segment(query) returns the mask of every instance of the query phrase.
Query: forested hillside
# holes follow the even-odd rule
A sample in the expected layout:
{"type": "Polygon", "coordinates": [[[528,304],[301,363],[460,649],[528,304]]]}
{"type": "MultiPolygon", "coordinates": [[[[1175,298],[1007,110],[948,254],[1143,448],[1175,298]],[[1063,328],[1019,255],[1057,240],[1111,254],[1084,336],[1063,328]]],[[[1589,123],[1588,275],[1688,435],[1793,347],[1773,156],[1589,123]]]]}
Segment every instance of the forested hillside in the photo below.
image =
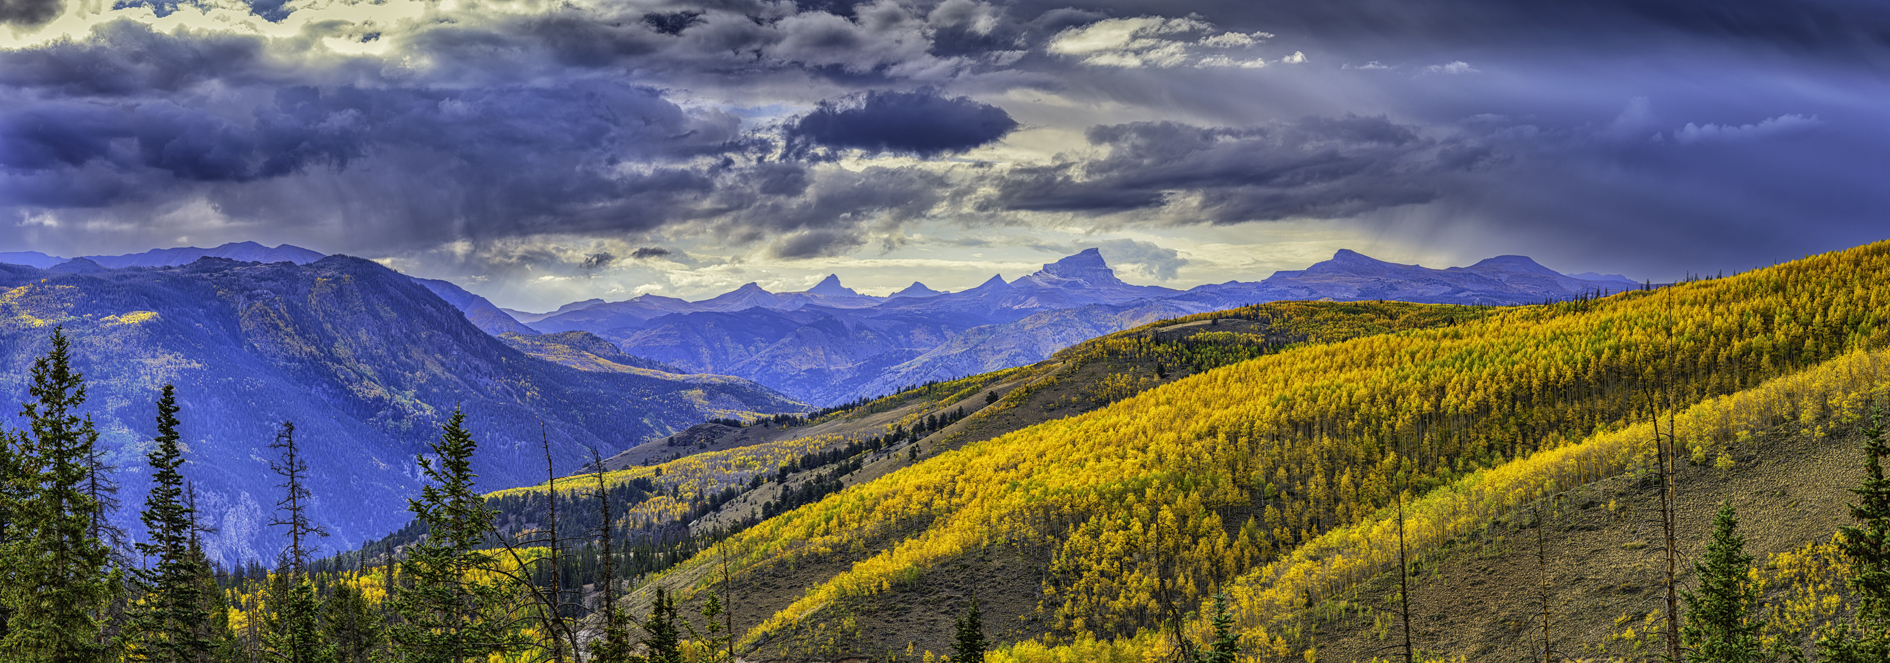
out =
{"type": "MultiPolygon", "coordinates": [[[[272,559],[280,545],[266,524],[275,489],[268,473],[269,445],[280,422],[293,421],[308,444],[312,483],[332,487],[316,496],[310,515],[336,535],[321,544],[330,551],[349,549],[401,525],[404,500],[418,489],[413,460],[438,425],[457,405],[489,444],[476,463],[481,486],[494,489],[542,480],[541,434],[562,471],[574,471],[593,447],[608,454],[709,418],[798,411],[800,406],[767,389],[741,379],[660,373],[581,371],[529,356],[480,331],[453,307],[405,276],[369,261],[335,256],[309,265],[247,263],[208,258],[180,267],[54,272],[0,264],[0,395],[15,403],[26,401],[30,362],[46,351],[52,330],[62,326],[73,341],[75,364],[88,380],[90,398],[84,411],[98,423],[102,461],[123,470],[110,476],[123,486],[121,499],[130,503],[145,494],[142,458],[152,436],[152,403],[161,384],[175,384],[185,413],[186,466],[218,531],[206,538],[210,556],[228,563],[272,559]]],[[[136,533],[143,528],[131,514],[119,513],[117,523],[136,533]]]]}
{"type": "MultiPolygon", "coordinates": [[[[905,648],[887,638],[899,629],[871,627],[874,616],[899,613],[932,578],[952,577],[953,586],[1007,587],[1013,598],[992,609],[992,622],[1020,623],[1019,636],[1129,638],[1192,611],[1217,587],[1237,587],[1336,529],[1377,517],[1402,492],[1418,497],[1532,454],[1567,448],[1665,411],[1728,395],[1853,352],[1883,347],[1890,245],[1877,244],[1740,275],[1597,299],[1495,311],[1456,324],[1304,347],[1220,368],[1139,394],[1096,412],[1049,422],[950,452],[748,529],[729,543],[749,578],[792,572],[807,589],[749,598],[767,617],[747,632],[752,646],[780,648],[844,628],[855,635],[835,640],[858,655],[905,648]]],[[[1264,629],[1276,610],[1242,599],[1241,624],[1264,629]]],[[[1354,580],[1343,578],[1290,595],[1289,603],[1313,600],[1354,580]]],[[[934,595],[920,611],[953,612],[958,604],[934,595]]],[[[682,588],[701,575],[684,568],[673,575],[682,588]]],[[[1590,479],[1627,467],[1592,464],[1590,479]]]]}
{"type": "MultiPolygon", "coordinates": [[[[1839,469],[1890,364],[1890,335],[1881,324],[1890,287],[1890,242],[1719,279],[1538,306],[1500,308],[1388,303],[1280,302],[1154,323],[1079,345],[1044,362],[810,413],[720,418],[553,482],[481,496],[470,491],[475,428],[456,417],[431,445],[440,462],[427,467],[429,494],[411,507],[422,521],[364,549],[272,572],[255,565],[221,577],[235,648],[261,653],[275,646],[299,576],[329,606],[383,604],[388,634],[360,640],[364,653],[411,650],[400,625],[444,560],[462,559],[481,628],[501,628],[489,650],[521,660],[555,660],[559,651],[608,662],[619,652],[675,652],[683,661],[917,659],[968,646],[967,631],[987,634],[991,661],[1160,660],[1230,654],[1241,660],[1365,659],[1402,646],[1404,625],[1424,619],[1521,637],[1517,608],[1495,626],[1416,597],[1457,582],[1438,574],[1512,556],[1538,518],[1625,518],[1645,510],[1667,474],[1650,475],[1657,434],[1670,441],[1660,462],[1685,463],[1678,489],[1679,536],[1696,541],[1713,518],[1713,482],[1761,467],[1788,474],[1762,482],[1830,494],[1856,477],[1839,469]],[[1408,573],[1420,590],[1391,590],[1408,573]],[[1790,471],[1826,474],[1794,483],[1790,471]]],[[[1732,560],[1719,577],[1764,581],[1737,609],[1779,621],[1756,632],[1767,647],[1813,652],[1836,647],[1818,629],[1867,620],[1867,594],[1843,589],[1854,550],[1823,542],[1842,517],[1755,529],[1754,546],[1772,565],[1747,574],[1732,560]]],[[[1586,612],[1557,612],[1546,597],[1557,650],[1642,661],[1661,653],[1659,611],[1582,597],[1586,612]]],[[[1639,525],[1611,568],[1577,572],[1643,598],[1663,581],[1645,550],[1666,544],[1639,525]]],[[[1415,623],[1415,655],[1453,660],[1501,651],[1415,623]]],[[[1723,544],[1732,526],[1724,513],[1713,529],[1723,544]]],[[[1740,509],[1781,509],[1762,495],[1740,509]]],[[[1675,552],[1689,561],[1704,552],[1689,542],[1675,552]]],[[[541,461],[517,471],[558,472],[541,461]]]]}

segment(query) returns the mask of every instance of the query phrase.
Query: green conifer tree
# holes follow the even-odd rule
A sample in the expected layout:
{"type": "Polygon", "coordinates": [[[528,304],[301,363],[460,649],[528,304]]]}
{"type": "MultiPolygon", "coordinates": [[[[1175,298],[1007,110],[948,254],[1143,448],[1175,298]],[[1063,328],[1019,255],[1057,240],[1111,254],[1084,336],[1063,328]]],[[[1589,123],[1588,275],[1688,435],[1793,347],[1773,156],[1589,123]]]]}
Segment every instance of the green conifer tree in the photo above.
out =
{"type": "Polygon", "coordinates": [[[409,500],[410,509],[427,528],[427,537],[411,547],[400,569],[409,582],[395,588],[394,604],[402,619],[390,631],[397,655],[408,663],[464,663],[524,647],[526,643],[513,624],[506,619],[503,607],[517,591],[496,574],[486,574],[485,582],[476,577],[497,564],[492,555],[477,549],[490,527],[494,516],[474,488],[470,462],[477,444],[463,427],[464,413],[456,410],[432,447],[435,457],[419,456],[419,466],[429,482],[419,500],[409,500]]]}
{"type": "Polygon", "coordinates": [[[75,411],[86,400],[83,376],[71,368],[70,343],[61,329],[54,329],[51,352],[33,362],[29,402],[22,413],[30,428],[13,438],[20,469],[12,478],[11,532],[0,555],[0,600],[13,609],[0,650],[19,663],[95,663],[107,656],[100,638],[99,614],[110,598],[120,575],[111,565],[109,549],[92,534],[97,505],[88,493],[92,452],[99,437],[89,416],[81,418],[75,411]]]}
{"type": "Polygon", "coordinates": [[[280,589],[276,592],[277,616],[264,638],[264,660],[270,663],[334,663],[336,659],[336,648],[333,643],[325,640],[319,620],[322,605],[314,586],[306,576],[279,573],[276,581],[280,589]]]}
{"type": "Polygon", "coordinates": [[[362,591],[348,583],[336,583],[326,603],[324,634],[327,640],[335,649],[337,663],[373,663],[381,647],[382,631],[380,627],[381,618],[362,591]]]}
{"type": "Polygon", "coordinates": [[[1214,631],[1214,639],[1202,657],[1203,663],[1235,663],[1239,652],[1239,632],[1235,627],[1235,620],[1228,606],[1228,598],[1225,591],[1215,593],[1213,613],[1210,623],[1214,631]]]}
{"type": "Polygon", "coordinates": [[[1823,632],[1817,644],[1822,656],[1833,663],[1879,663],[1890,659],[1890,479],[1886,479],[1883,464],[1885,457],[1890,455],[1890,443],[1885,443],[1881,409],[1873,406],[1868,424],[1863,430],[1866,477],[1863,484],[1851,491],[1861,499],[1849,508],[1858,524],[1840,528],[1840,550],[1851,564],[1852,574],[1848,581],[1858,605],[1854,624],[1843,624],[1823,632]]]}
{"type": "Polygon", "coordinates": [[[196,638],[208,644],[208,650],[197,657],[193,663],[237,663],[242,660],[240,643],[230,621],[230,603],[218,583],[217,572],[204,551],[200,534],[215,530],[202,525],[195,519],[195,514],[201,514],[196,505],[195,487],[186,482],[184,496],[187,509],[193,516],[188,547],[188,556],[191,561],[194,580],[198,587],[199,605],[207,619],[193,629],[196,638]]]}
{"type": "MultiPolygon", "coordinates": [[[[15,509],[31,492],[24,476],[25,466],[22,452],[26,443],[24,436],[16,436],[10,431],[0,431],[0,555],[4,555],[8,549],[8,543],[20,535],[15,522],[15,509]]],[[[0,641],[4,641],[9,631],[8,625],[13,611],[11,604],[4,595],[4,585],[0,585],[0,641]]],[[[0,580],[8,579],[4,571],[0,571],[0,580]]],[[[0,565],[4,565],[4,558],[0,556],[0,565]]]]}
{"type": "Polygon", "coordinates": [[[1762,659],[1762,644],[1758,635],[1763,623],[1757,613],[1758,593],[1748,577],[1753,557],[1744,551],[1744,537],[1737,532],[1738,520],[1731,503],[1723,503],[1715,521],[1714,532],[1702,559],[1694,562],[1700,585],[1698,591],[1683,592],[1687,606],[1681,636],[1688,663],[1753,663],[1762,659]]]}
{"type": "Polygon", "coordinates": [[[655,587],[655,596],[649,617],[642,623],[645,634],[641,641],[646,650],[641,660],[647,663],[685,663],[681,649],[682,635],[677,622],[677,613],[672,599],[662,586],[655,587]]]}
{"type": "Polygon", "coordinates": [[[133,609],[129,652],[134,660],[162,663],[196,663],[210,650],[210,642],[198,631],[209,618],[203,600],[199,566],[191,546],[195,526],[194,511],[185,498],[185,483],[179,470],[184,460],[179,444],[177,408],[173,385],[163,385],[157,405],[157,435],[147,459],[152,469],[152,486],[141,515],[149,541],[136,544],[136,550],[151,560],[149,566],[131,573],[135,589],[144,597],[133,609]]]}
{"type": "Polygon", "coordinates": [[[967,612],[956,620],[955,628],[956,632],[952,652],[950,659],[952,663],[984,663],[987,642],[982,629],[981,609],[979,602],[974,594],[967,612]]]}

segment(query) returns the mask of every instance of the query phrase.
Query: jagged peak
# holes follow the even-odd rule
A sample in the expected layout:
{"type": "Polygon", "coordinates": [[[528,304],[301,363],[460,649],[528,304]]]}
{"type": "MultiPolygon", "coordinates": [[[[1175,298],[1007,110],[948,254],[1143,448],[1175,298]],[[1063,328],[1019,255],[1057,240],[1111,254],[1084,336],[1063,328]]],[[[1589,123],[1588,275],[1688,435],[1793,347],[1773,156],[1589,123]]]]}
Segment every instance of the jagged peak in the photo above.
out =
{"type": "Polygon", "coordinates": [[[892,294],[891,297],[926,297],[940,295],[946,293],[932,289],[920,282],[916,281],[909,286],[892,294]]]}
{"type": "Polygon", "coordinates": [[[806,291],[807,294],[837,296],[858,296],[859,293],[842,285],[839,277],[835,274],[830,274],[819,283],[806,291]]]}
{"type": "Polygon", "coordinates": [[[1092,287],[1126,285],[1117,278],[1097,248],[1089,248],[1051,263],[1045,264],[1039,272],[1025,278],[1048,285],[1054,283],[1056,279],[1063,279],[1080,281],[1092,287]]]}
{"type": "Polygon", "coordinates": [[[971,289],[972,290],[1000,289],[1009,287],[1009,283],[1004,280],[1001,274],[997,274],[979,285],[971,289]]]}

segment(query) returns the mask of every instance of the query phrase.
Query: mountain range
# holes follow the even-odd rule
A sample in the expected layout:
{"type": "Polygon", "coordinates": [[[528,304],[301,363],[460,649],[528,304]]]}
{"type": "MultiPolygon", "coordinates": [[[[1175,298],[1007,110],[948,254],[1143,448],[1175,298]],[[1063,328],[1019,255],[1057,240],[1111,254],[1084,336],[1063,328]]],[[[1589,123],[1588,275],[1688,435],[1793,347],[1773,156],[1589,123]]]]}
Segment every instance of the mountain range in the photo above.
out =
{"type": "Polygon", "coordinates": [[[1180,290],[1121,282],[1096,249],[1088,249],[1009,282],[999,274],[972,289],[944,294],[919,283],[886,297],[860,295],[832,276],[805,292],[772,293],[753,282],[723,295],[695,302],[649,294],[618,302],[587,299],[544,314],[507,312],[539,333],[587,331],[616,343],[623,351],[691,371],[732,375],[751,379],[810,404],[827,405],[876,396],[910,386],[1032,363],[1080,341],[1161,319],[1277,300],[1376,300],[1483,305],[1515,305],[1626,290],[1637,285],[1621,277],[1579,278],[1558,273],[1522,256],[1497,256],[1469,266],[1437,269],[1379,261],[1347,249],[1304,270],[1279,272],[1259,282],[1233,281],[1180,290]]]}
{"type": "MultiPolygon", "coordinates": [[[[803,411],[802,405],[745,379],[711,375],[679,375],[659,364],[629,357],[602,340],[581,332],[519,344],[485,333],[445,297],[465,292],[445,283],[418,281],[370,261],[335,255],[299,265],[292,259],[264,263],[203,256],[181,266],[107,268],[97,259],[73,259],[43,269],[0,263],[0,399],[26,402],[31,362],[46,352],[52,330],[61,327],[73,340],[77,368],[86,376],[89,399],[81,411],[93,416],[123,492],[117,521],[137,535],[136,512],[146,486],[144,453],[154,432],[155,400],[161,384],[176,384],[188,451],[185,472],[199,492],[203,513],[216,514],[209,553],[225,562],[274,558],[281,535],[268,526],[279,489],[269,464],[278,423],[292,421],[316,491],[309,516],[334,534],[322,547],[344,550],[407,522],[401,505],[420,488],[414,461],[457,407],[481,446],[475,465],[481,490],[538,482],[549,472],[573,472],[595,449],[605,456],[708,419],[803,411]]],[[[159,263],[180,259],[176,253],[142,254],[159,263]]],[[[9,411],[0,425],[23,424],[9,411]]]]}
{"type": "MultiPolygon", "coordinates": [[[[727,375],[750,379],[802,402],[824,406],[870,398],[906,387],[1032,363],[1083,340],[1162,319],[1270,301],[1297,300],[1381,300],[1482,305],[1514,305],[1632,289],[1638,285],[1619,275],[1561,274],[1520,255],[1497,256],[1469,266],[1439,269],[1380,261],[1347,249],[1304,270],[1280,271],[1258,282],[1231,281],[1184,290],[1128,284],[1117,277],[1097,249],[1086,249],[1012,281],[995,274],[979,286],[958,292],[942,292],[917,282],[886,297],[862,295],[831,275],[807,291],[775,293],[753,282],[716,297],[694,301],[648,294],[621,301],[583,300],[540,314],[502,308],[450,282],[417,277],[413,280],[462,312],[475,326],[493,336],[527,336],[582,331],[607,340],[627,355],[681,372],[727,375]]],[[[14,261],[64,271],[120,267],[162,267],[207,257],[303,264],[322,258],[319,253],[286,244],[272,248],[246,241],[208,249],[174,248],[121,256],[93,256],[66,263],[42,254],[0,254],[0,262],[14,261]]]]}

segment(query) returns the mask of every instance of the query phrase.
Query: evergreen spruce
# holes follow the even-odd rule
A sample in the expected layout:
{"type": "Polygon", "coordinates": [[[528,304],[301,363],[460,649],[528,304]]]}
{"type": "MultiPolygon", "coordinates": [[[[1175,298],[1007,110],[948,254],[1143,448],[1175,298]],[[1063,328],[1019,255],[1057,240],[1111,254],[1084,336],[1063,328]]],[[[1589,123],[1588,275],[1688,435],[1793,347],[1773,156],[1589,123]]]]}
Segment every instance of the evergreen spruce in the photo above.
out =
{"type": "Polygon", "coordinates": [[[981,611],[979,602],[974,593],[967,612],[956,620],[955,628],[956,632],[950,662],[955,663],[984,663],[987,642],[982,629],[981,611]]]}
{"type": "Polygon", "coordinates": [[[1744,551],[1744,537],[1737,532],[1738,520],[1731,503],[1724,503],[1717,515],[1712,539],[1702,558],[1694,564],[1700,583],[1698,592],[1684,592],[1687,607],[1681,635],[1688,663],[1753,663],[1763,659],[1759,632],[1763,624],[1757,612],[1759,594],[1748,577],[1753,557],[1744,551]]]}
{"type": "Polygon", "coordinates": [[[195,521],[194,509],[186,502],[184,481],[178,470],[184,461],[179,445],[177,408],[173,385],[164,385],[157,406],[157,435],[147,459],[153,471],[152,482],[141,517],[150,541],[136,544],[137,552],[151,560],[148,567],[132,572],[134,586],[144,596],[133,611],[134,639],[130,644],[134,659],[159,663],[195,663],[208,654],[210,643],[200,631],[209,618],[203,599],[198,554],[193,548],[195,521]]]}
{"type": "Polygon", "coordinates": [[[1883,464],[1885,457],[1890,455],[1890,444],[1885,441],[1881,410],[1873,406],[1869,423],[1863,431],[1866,477],[1861,486],[1851,489],[1861,500],[1849,508],[1858,524],[1840,528],[1839,548],[1851,564],[1852,574],[1848,582],[1858,605],[1854,624],[1839,625],[1822,633],[1817,646],[1824,658],[1835,663],[1879,663],[1890,659],[1890,479],[1886,479],[1883,464]]]}
{"type": "Polygon", "coordinates": [[[491,526],[493,515],[474,488],[470,462],[477,444],[463,428],[464,414],[456,409],[433,448],[434,457],[419,456],[420,469],[431,484],[423,488],[421,499],[409,501],[410,508],[427,528],[427,537],[411,547],[400,569],[409,582],[394,590],[394,603],[402,620],[390,630],[397,655],[408,663],[463,663],[522,648],[527,643],[507,621],[503,610],[514,589],[498,579],[481,582],[480,575],[495,579],[499,574],[482,573],[496,566],[492,555],[476,549],[491,526]]]}
{"type": "Polygon", "coordinates": [[[336,583],[326,603],[324,634],[328,643],[335,647],[335,663],[374,663],[379,652],[382,633],[380,626],[381,617],[361,590],[348,583],[336,583]]]}
{"type": "MultiPolygon", "coordinates": [[[[237,663],[241,658],[241,647],[230,621],[230,604],[218,582],[217,569],[213,567],[203,549],[200,534],[215,530],[201,525],[193,515],[188,546],[188,558],[191,564],[193,577],[198,589],[199,607],[207,618],[193,629],[193,637],[206,643],[208,649],[196,657],[194,663],[237,663]]],[[[186,483],[184,495],[187,511],[194,515],[202,513],[196,508],[196,494],[193,486],[186,483]]]]}
{"type": "Polygon", "coordinates": [[[1201,659],[1203,663],[1234,663],[1239,653],[1239,640],[1240,634],[1235,627],[1235,620],[1228,606],[1228,598],[1225,591],[1214,594],[1214,608],[1210,623],[1214,632],[1214,639],[1201,659]]]}
{"type": "Polygon", "coordinates": [[[98,616],[110,599],[119,574],[111,566],[109,549],[93,535],[98,506],[89,493],[90,463],[98,436],[89,416],[81,418],[75,411],[85,400],[84,377],[70,368],[70,344],[61,329],[54,329],[51,352],[35,361],[31,371],[31,401],[22,410],[30,428],[13,437],[13,455],[19,467],[9,481],[11,527],[0,556],[6,562],[0,572],[0,601],[12,609],[0,648],[13,661],[24,663],[94,663],[106,657],[98,616]]]}
{"type": "Polygon", "coordinates": [[[682,635],[677,623],[677,613],[672,599],[661,585],[657,585],[650,615],[643,624],[644,636],[640,642],[645,648],[645,655],[640,659],[646,663],[685,663],[681,650],[682,635]]]}
{"type": "MultiPolygon", "coordinates": [[[[23,474],[25,468],[23,450],[26,443],[24,436],[16,437],[11,431],[0,431],[0,555],[9,550],[8,544],[21,534],[16,526],[15,509],[31,493],[23,474]]],[[[4,596],[0,596],[0,641],[4,641],[9,631],[8,625],[13,611],[11,604],[4,596]]],[[[8,579],[4,573],[0,571],[0,579],[8,579]]]]}
{"type": "Polygon", "coordinates": [[[336,648],[324,638],[319,619],[323,607],[313,585],[307,577],[278,572],[276,580],[277,617],[265,637],[264,660],[268,663],[333,663],[336,659],[336,648]]]}

